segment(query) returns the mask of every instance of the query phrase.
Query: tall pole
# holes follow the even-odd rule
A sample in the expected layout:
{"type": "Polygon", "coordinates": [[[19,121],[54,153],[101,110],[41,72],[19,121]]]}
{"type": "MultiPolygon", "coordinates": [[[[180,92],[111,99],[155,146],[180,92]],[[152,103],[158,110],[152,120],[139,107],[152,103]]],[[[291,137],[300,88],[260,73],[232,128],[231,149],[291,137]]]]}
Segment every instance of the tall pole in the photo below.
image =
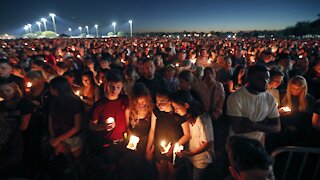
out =
{"type": "Polygon", "coordinates": [[[72,35],[72,29],[70,28],[68,28],[68,30],[70,33],[70,38],[72,35]]]}
{"type": "Polygon", "coordinates": [[[44,24],[44,28],[46,32],[47,30],[46,21],[48,21],[44,18],[41,18],[41,20],[44,24]]]}
{"type": "Polygon", "coordinates": [[[89,27],[87,26],[85,26],[87,33],[88,36],[89,34],[89,27]]]}
{"type": "Polygon", "coordinates": [[[32,25],[30,24],[28,24],[28,27],[30,31],[31,34],[32,32],[32,25]]]}
{"type": "Polygon", "coordinates": [[[132,20],[129,20],[130,30],[130,36],[132,37],[133,36],[132,33],[132,20]]]}
{"type": "Polygon", "coordinates": [[[97,24],[95,25],[96,31],[96,36],[98,39],[99,34],[98,33],[98,25],[97,24]]]}
{"type": "Polygon", "coordinates": [[[116,35],[116,22],[113,22],[112,24],[114,28],[114,35],[116,35]]]}
{"type": "Polygon", "coordinates": [[[27,35],[29,33],[29,29],[27,25],[26,26],[25,24],[24,29],[27,35]]]}
{"type": "Polygon", "coordinates": [[[81,26],[78,28],[80,32],[80,36],[82,33],[82,27],[81,26]]]}
{"type": "Polygon", "coordinates": [[[56,15],[52,13],[48,14],[51,16],[53,23],[54,31],[57,33],[56,25],[55,20],[56,15]]]}
{"type": "Polygon", "coordinates": [[[36,23],[38,26],[40,33],[41,31],[41,24],[38,20],[36,23]]]}

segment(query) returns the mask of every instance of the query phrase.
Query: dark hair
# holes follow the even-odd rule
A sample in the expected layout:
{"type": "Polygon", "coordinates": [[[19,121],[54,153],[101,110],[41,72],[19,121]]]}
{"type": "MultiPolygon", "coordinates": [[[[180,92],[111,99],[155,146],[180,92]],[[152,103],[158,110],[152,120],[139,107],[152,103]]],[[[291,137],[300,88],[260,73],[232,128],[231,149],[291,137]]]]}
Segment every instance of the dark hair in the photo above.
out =
{"type": "Polygon", "coordinates": [[[0,64],[4,64],[3,63],[10,65],[11,67],[12,65],[9,60],[9,59],[4,58],[0,58],[0,64]]]}
{"type": "Polygon", "coordinates": [[[58,92],[58,95],[61,97],[70,96],[74,96],[74,93],[71,86],[66,78],[62,76],[57,76],[59,77],[56,77],[50,81],[50,87],[58,92]]]}
{"type": "Polygon", "coordinates": [[[157,96],[166,97],[170,98],[171,94],[168,88],[166,87],[161,87],[161,88],[157,90],[156,95],[157,96]]]}
{"type": "MultiPolygon", "coordinates": [[[[238,82],[238,75],[241,69],[245,69],[245,66],[241,65],[237,66],[233,74],[233,79],[232,77],[233,82],[238,82]]],[[[246,78],[246,74],[245,73],[241,79],[242,79],[242,82],[244,82],[246,78]]]]}
{"type": "Polygon", "coordinates": [[[273,163],[273,162],[271,158],[263,146],[258,140],[252,139],[246,138],[248,137],[241,136],[235,135],[237,136],[231,136],[227,141],[227,142],[226,146],[229,158],[230,164],[235,170],[240,171],[244,171],[253,169],[257,169],[268,170],[271,165],[272,167],[273,163]]]}
{"type": "Polygon", "coordinates": [[[57,68],[58,67],[62,69],[67,69],[68,68],[65,62],[58,62],[57,64],[57,68]]]}
{"type": "Polygon", "coordinates": [[[37,79],[42,80],[43,78],[42,72],[40,71],[35,71],[33,70],[27,73],[27,78],[30,79],[37,79]]]}
{"type": "Polygon", "coordinates": [[[194,83],[195,79],[194,76],[191,71],[187,70],[183,70],[185,71],[180,72],[178,76],[178,80],[179,79],[183,80],[191,84],[194,83]]]}
{"type": "Polygon", "coordinates": [[[275,67],[273,68],[269,71],[270,73],[270,79],[271,79],[276,76],[282,76],[283,78],[284,74],[279,66],[279,68],[277,67],[275,67]]]}
{"type": "Polygon", "coordinates": [[[109,82],[124,82],[124,77],[122,73],[118,70],[113,70],[109,71],[106,75],[106,80],[109,82]]]}
{"type": "Polygon", "coordinates": [[[267,72],[269,71],[267,67],[263,65],[255,65],[253,66],[252,66],[248,68],[247,77],[249,78],[254,76],[259,72],[267,72]]]}
{"type": "Polygon", "coordinates": [[[183,90],[178,90],[170,95],[170,99],[171,101],[181,105],[185,105],[185,103],[189,104],[189,107],[187,111],[187,114],[193,118],[195,118],[204,113],[205,113],[204,109],[199,102],[195,100],[191,94],[187,91],[183,90]]]}
{"type": "Polygon", "coordinates": [[[89,78],[91,86],[94,86],[95,84],[94,76],[93,72],[88,70],[88,71],[83,72],[82,75],[83,76],[87,76],[89,78]]]}
{"type": "Polygon", "coordinates": [[[68,76],[74,78],[75,77],[75,73],[74,75],[73,71],[69,70],[65,72],[64,72],[63,76],[68,76]]]}

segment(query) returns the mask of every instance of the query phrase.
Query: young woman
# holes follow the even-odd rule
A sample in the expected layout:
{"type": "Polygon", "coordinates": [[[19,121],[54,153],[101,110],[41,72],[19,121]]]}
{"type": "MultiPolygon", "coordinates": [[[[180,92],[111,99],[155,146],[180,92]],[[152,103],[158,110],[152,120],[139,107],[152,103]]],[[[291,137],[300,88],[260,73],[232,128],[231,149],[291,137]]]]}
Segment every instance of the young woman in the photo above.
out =
{"type": "Polygon", "coordinates": [[[60,153],[69,154],[71,153],[74,157],[79,157],[81,154],[83,146],[83,139],[81,135],[81,130],[82,118],[84,110],[83,103],[80,98],[75,95],[68,81],[63,77],[57,77],[50,81],[50,91],[53,96],[49,115],[49,120],[50,142],[51,146],[54,148],[56,156],[60,154],[60,153]]]}
{"type": "Polygon", "coordinates": [[[155,159],[159,177],[160,180],[167,179],[175,179],[177,169],[182,162],[180,158],[176,158],[174,166],[173,161],[173,149],[176,142],[180,145],[184,145],[188,142],[190,138],[189,131],[189,122],[182,117],[175,113],[170,101],[169,94],[168,90],[164,89],[157,92],[156,99],[157,109],[154,110],[151,120],[151,124],[146,151],[148,160],[151,160],[154,153],[154,159],[155,159]],[[171,148],[165,153],[163,146],[167,147],[171,142],[171,148]]]}
{"type": "Polygon", "coordinates": [[[174,93],[171,98],[173,107],[175,112],[181,116],[185,116],[189,123],[190,133],[191,138],[189,142],[189,150],[184,150],[178,153],[179,156],[184,158],[189,157],[193,165],[193,180],[198,180],[208,178],[208,171],[210,166],[212,162],[213,144],[213,132],[212,123],[209,115],[205,113],[203,109],[193,98],[189,92],[181,90],[174,93]]]}
{"type": "Polygon", "coordinates": [[[232,78],[229,82],[229,92],[232,93],[238,90],[244,86],[245,86],[246,82],[245,83],[246,75],[246,69],[243,65],[239,65],[235,70],[232,78]]]}
{"type": "Polygon", "coordinates": [[[147,87],[142,83],[138,83],[133,86],[132,92],[129,97],[129,105],[125,111],[125,117],[127,126],[128,138],[129,140],[131,135],[133,135],[140,138],[139,142],[135,151],[127,151],[127,158],[130,163],[126,164],[130,167],[124,169],[128,170],[131,175],[139,179],[145,179],[148,175],[147,170],[147,164],[145,156],[146,154],[146,150],[147,142],[149,131],[151,124],[151,119],[153,112],[154,105],[153,104],[152,97],[147,87]]]}
{"type": "Polygon", "coordinates": [[[311,95],[307,94],[308,88],[306,80],[301,76],[293,76],[289,81],[288,86],[280,107],[279,111],[281,115],[281,131],[280,135],[284,137],[282,145],[304,145],[310,132],[311,128],[311,119],[312,113],[310,107],[314,104],[314,100],[311,95]],[[286,111],[281,107],[288,107],[291,111],[286,111]]]}
{"type": "Polygon", "coordinates": [[[84,103],[90,107],[97,101],[99,100],[101,95],[100,93],[100,89],[95,83],[93,74],[91,71],[87,71],[82,74],[82,81],[83,85],[80,89],[80,93],[79,94],[82,99],[84,103]]]}

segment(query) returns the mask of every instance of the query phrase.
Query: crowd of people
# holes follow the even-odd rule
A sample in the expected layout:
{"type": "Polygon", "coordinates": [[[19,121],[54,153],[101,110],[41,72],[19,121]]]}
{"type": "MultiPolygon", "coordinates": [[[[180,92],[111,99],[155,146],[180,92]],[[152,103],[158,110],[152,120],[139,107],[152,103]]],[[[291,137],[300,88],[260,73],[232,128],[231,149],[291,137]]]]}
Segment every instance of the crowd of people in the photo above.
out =
{"type": "Polygon", "coordinates": [[[320,123],[320,48],[318,39],[299,40],[293,39],[259,39],[255,38],[237,39],[186,37],[181,39],[162,37],[135,37],[135,38],[81,39],[32,39],[0,40],[0,178],[20,177],[34,179],[193,179],[274,179],[270,153],[279,147],[288,146],[319,147],[320,123]],[[139,139],[133,144],[134,137],[139,139]]]}

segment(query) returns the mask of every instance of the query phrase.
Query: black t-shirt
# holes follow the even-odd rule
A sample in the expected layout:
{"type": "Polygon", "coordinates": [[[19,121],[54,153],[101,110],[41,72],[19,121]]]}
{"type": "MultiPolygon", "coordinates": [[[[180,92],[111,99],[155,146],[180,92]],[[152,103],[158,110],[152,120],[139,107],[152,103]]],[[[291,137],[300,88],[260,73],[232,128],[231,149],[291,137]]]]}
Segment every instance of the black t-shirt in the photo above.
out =
{"type": "Polygon", "coordinates": [[[155,135],[154,141],[155,147],[159,147],[161,142],[161,141],[165,141],[167,143],[171,142],[173,144],[177,142],[183,135],[183,130],[181,126],[186,120],[184,117],[182,117],[175,113],[171,112],[170,113],[166,112],[160,111],[157,109],[153,111],[155,112],[154,113],[157,118],[156,122],[155,135]]]}
{"type": "Polygon", "coordinates": [[[65,133],[69,130],[74,127],[75,118],[74,118],[77,113],[83,113],[84,111],[84,107],[83,103],[80,98],[71,96],[67,96],[62,98],[61,97],[53,96],[52,99],[50,109],[50,114],[52,118],[52,123],[55,136],[57,136],[61,135],[65,133]]]}
{"type": "Polygon", "coordinates": [[[4,101],[1,101],[0,104],[0,114],[1,114],[6,118],[9,123],[11,128],[14,128],[20,125],[21,124],[22,116],[28,114],[30,114],[34,112],[34,105],[28,99],[24,98],[22,98],[15,107],[8,107],[6,106],[4,101]]]}

